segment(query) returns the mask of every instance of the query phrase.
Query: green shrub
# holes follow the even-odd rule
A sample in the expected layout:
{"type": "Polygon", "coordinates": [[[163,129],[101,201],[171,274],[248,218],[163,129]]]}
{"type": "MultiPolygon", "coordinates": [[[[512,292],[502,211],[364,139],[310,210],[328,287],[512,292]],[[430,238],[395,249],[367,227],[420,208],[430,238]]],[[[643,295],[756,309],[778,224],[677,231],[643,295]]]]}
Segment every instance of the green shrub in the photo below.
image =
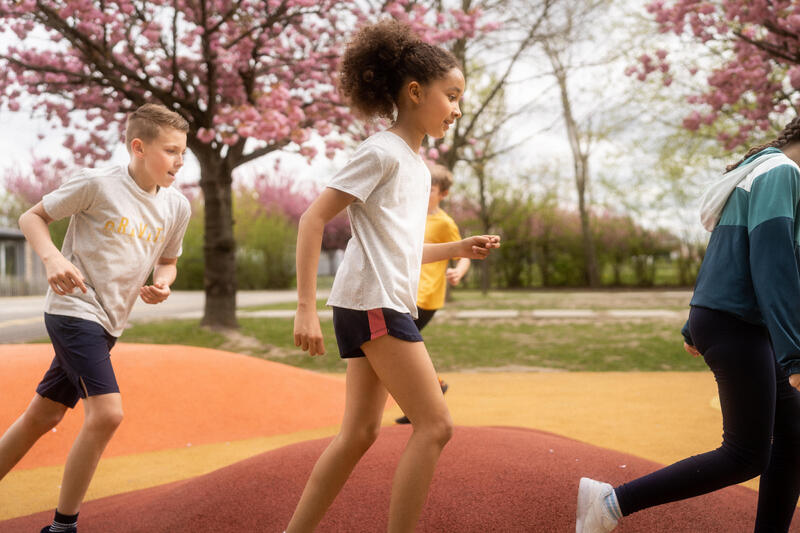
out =
{"type": "Polygon", "coordinates": [[[295,271],[295,246],[297,235],[297,228],[281,213],[268,213],[255,201],[244,196],[238,196],[234,210],[235,220],[239,221],[234,227],[234,233],[237,244],[237,251],[236,255],[238,288],[242,290],[255,289],[283,289],[292,287],[295,271]]]}
{"type": "Polygon", "coordinates": [[[192,204],[192,215],[182,243],[182,253],[178,260],[178,273],[177,278],[172,288],[176,290],[202,290],[204,286],[204,212],[201,202],[197,201],[192,204]]]}

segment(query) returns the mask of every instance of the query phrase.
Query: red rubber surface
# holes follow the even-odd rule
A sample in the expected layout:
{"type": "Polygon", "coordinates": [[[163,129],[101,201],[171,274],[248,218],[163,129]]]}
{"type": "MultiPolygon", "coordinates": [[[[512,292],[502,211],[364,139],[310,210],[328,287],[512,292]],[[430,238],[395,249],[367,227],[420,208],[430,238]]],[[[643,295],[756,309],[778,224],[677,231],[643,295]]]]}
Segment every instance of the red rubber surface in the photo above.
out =
{"type": "MultiPolygon", "coordinates": [[[[418,530],[422,532],[503,532],[573,532],[578,479],[585,475],[617,484],[658,468],[653,462],[535,430],[512,428],[459,427],[442,455],[418,530]]],[[[313,464],[330,439],[323,439],[283,447],[202,476],[158,487],[87,502],[81,510],[80,533],[147,532],[281,532],[286,526],[313,464]]],[[[321,532],[352,533],[385,531],[392,474],[410,432],[409,427],[387,427],[357,467],[317,531],[321,532]]],[[[616,531],[651,533],[665,532],[724,533],[752,531],[757,496],[754,491],[737,486],[690,500],[665,505],[626,517],[616,531]]],[[[0,522],[0,531],[11,533],[37,531],[52,518],[50,512],[0,522]]]]}

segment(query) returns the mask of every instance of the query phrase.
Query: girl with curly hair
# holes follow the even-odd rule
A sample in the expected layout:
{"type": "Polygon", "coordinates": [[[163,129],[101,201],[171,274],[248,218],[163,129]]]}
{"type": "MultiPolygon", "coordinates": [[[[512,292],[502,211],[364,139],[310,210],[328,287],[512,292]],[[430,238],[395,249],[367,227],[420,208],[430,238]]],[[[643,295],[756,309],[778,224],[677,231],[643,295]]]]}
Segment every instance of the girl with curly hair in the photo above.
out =
{"type": "Polygon", "coordinates": [[[461,115],[459,104],[466,82],[454,56],[445,50],[422,41],[404,24],[389,20],[361,28],[345,51],[340,71],[340,91],[354,110],[367,119],[382,117],[392,120],[392,126],[367,138],[300,219],[297,247],[298,304],[294,327],[294,343],[312,356],[325,353],[316,304],[316,275],[324,225],[345,208],[353,230],[327,302],[333,309],[334,330],[341,357],[347,360],[345,411],[340,431],[317,461],[286,531],[290,533],[314,531],[359,460],[377,438],[388,391],[408,416],[414,429],[400,460],[393,481],[388,522],[389,532],[413,532],[424,504],[440,452],[451,437],[453,425],[435,371],[414,320],[417,315],[416,300],[421,264],[454,257],[481,259],[500,244],[498,236],[477,236],[450,243],[424,244],[427,201],[431,184],[430,172],[419,153],[425,135],[440,139],[461,115]]]}
{"type": "Polygon", "coordinates": [[[692,297],[689,318],[682,331],[686,352],[703,357],[717,381],[723,421],[723,441],[720,448],[681,461],[643,477],[616,487],[584,477],[579,482],[576,533],[605,533],[613,530],[621,517],[651,507],[704,494],[761,475],[755,532],[788,532],[800,491],[800,276],[800,116],[791,121],[774,141],[751,149],[740,162],[728,166],[726,174],[706,192],[701,205],[701,219],[705,228],[712,233],[692,297]]]}

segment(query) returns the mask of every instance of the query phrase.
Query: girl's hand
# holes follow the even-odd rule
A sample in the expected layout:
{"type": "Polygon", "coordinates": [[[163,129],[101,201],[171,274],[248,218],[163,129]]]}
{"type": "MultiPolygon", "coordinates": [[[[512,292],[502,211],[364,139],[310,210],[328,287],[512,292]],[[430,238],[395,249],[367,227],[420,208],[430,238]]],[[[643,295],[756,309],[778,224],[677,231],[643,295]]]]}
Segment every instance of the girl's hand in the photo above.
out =
{"type": "Polygon", "coordinates": [[[458,254],[459,257],[465,257],[471,259],[483,259],[489,255],[491,249],[500,247],[500,237],[496,235],[482,235],[480,236],[475,236],[464,239],[460,242],[463,249],[462,253],[458,254]]]}
{"type": "Polygon", "coordinates": [[[702,355],[697,349],[696,347],[692,346],[685,342],[684,343],[684,347],[685,351],[686,351],[694,357],[698,357],[702,355]]]}
{"type": "Polygon", "coordinates": [[[56,294],[62,295],[71,294],[75,288],[79,288],[83,293],[87,292],[83,277],[79,270],[59,252],[43,261],[46,271],[47,280],[50,286],[56,294]]]}
{"type": "Polygon", "coordinates": [[[800,374],[793,374],[789,376],[789,381],[791,385],[792,386],[797,389],[800,390],[800,374]]]}
{"type": "Polygon", "coordinates": [[[169,285],[162,283],[156,283],[153,285],[140,287],[140,297],[145,303],[152,304],[157,304],[166,300],[171,293],[169,285]]]}
{"type": "Polygon", "coordinates": [[[298,309],[295,316],[294,325],[294,336],[295,346],[301,347],[302,351],[308,351],[310,356],[325,355],[324,343],[319,320],[316,309],[306,310],[298,309]]]}

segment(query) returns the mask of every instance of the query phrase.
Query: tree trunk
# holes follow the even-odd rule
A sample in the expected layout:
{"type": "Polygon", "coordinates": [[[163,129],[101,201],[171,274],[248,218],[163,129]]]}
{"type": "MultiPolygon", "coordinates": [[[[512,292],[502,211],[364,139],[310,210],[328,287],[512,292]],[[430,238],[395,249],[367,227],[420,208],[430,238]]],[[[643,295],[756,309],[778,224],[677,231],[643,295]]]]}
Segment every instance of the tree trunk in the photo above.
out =
{"type": "Polygon", "coordinates": [[[578,203],[581,226],[583,251],[585,263],[585,278],[590,287],[599,287],[599,277],[593,236],[591,231],[590,220],[590,215],[585,198],[585,189],[588,178],[588,162],[586,157],[581,154],[574,154],[579,161],[576,165],[576,181],[578,193],[578,203]]]}
{"type": "MultiPolygon", "coordinates": [[[[479,199],[480,211],[479,216],[481,220],[484,234],[489,234],[491,230],[491,219],[487,199],[488,194],[485,171],[485,167],[482,163],[473,166],[476,175],[478,179],[479,189],[479,199]]],[[[481,261],[481,291],[483,295],[487,295],[491,285],[491,273],[490,266],[491,254],[481,261]]]]}
{"type": "Polygon", "coordinates": [[[572,111],[571,102],[568,89],[568,71],[555,51],[548,49],[546,51],[553,67],[553,72],[559,87],[562,105],[562,112],[572,153],[581,224],[585,274],[586,282],[592,287],[599,287],[599,276],[593,239],[590,226],[590,217],[585,194],[590,175],[588,166],[589,150],[589,142],[586,135],[582,133],[572,111]]]}
{"type": "Polygon", "coordinates": [[[231,171],[220,156],[211,149],[196,152],[201,168],[201,178],[200,183],[204,198],[204,227],[205,231],[204,246],[204,258],[205,262],[204,277],[205,303],[202,325],[221,328],[238,328],[236,317],[236,248],[233,234],[232,179],[231,171]]]}

